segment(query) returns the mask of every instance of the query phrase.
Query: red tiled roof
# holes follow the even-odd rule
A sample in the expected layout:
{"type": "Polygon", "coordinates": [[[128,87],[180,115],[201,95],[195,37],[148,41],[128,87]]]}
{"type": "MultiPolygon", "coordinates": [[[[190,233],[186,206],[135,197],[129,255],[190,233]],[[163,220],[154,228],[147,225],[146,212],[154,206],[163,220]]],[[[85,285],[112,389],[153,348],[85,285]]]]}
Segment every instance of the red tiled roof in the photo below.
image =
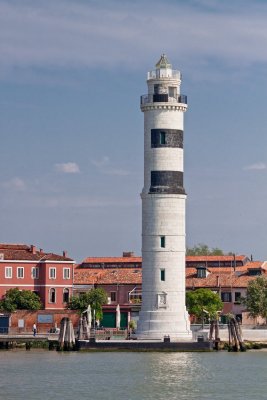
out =
{"type": "Polygon", "coordinates": [[[74,261],[70,258],[66,257],[62,255],[58,255],[53,253],[47,253],[40,251],[34,246],[30,246],[23,244],[6,244],[0,243],[0,254],[3,254],[3,258],[4,260],[37,261],[43,260],[46,261],[74,261]]]}
{"type": "Polygon", "coordinates": [[[116,283],[123,284],[142,284],[142,270],[133,268],[113,269],[111,268],[109,269],[98,270],[94,269],[76,269],[74,273],[74,284],[118,284],[116,283]]]}
{"type": "MultiPolygon", "coordinates": [[[[224,267],[226,266],[220,267],[209,267],[207,268],[208,274],[214,274],[212,275],[220,276],[225,274],[232,275],[239,276],[248,274],[248,270],[255,269],[261,269],[264,274],[267,269],[267,262],[265,267],[264,264],[266,263],[259,261],[253,261],[241,266],[237,266],[235,269],[233,266],[224,267]]],[[[186,277],[197,277],[197,267],[186,267],[186,277]]]]}
{"type": "Polygon", "coordinates": [[[191,277],[196,276],[197,270],[197,269],[193,267],[191,268],[192,267],[187,267],[185,270],[186,273],[186,277],[191,277]]]}
{"type": "Polygon", "coordinates": [[[210,274],[205,278],[186,278],[186,288],[217,288],[222,287],[226,288],[239,287],[247,287],[248,283],[256,277],[254,276],[242,275],[240,276],[223,274],[218,279],[218,276],[214,274],[210,274]]]}
{"type": "MultiPolygon", "coordinates": [[[[234,272],[234,268],[229,266],[230,267],[212,267],[208,268],[208,271],[215,274],[232,273],[234,272]]],[[[238,270],[238,267],[236,267],[236,270],[238,270]]]]}
{"type": "MultiPolygon", "coordinates": [[[[142,264],[142,257],[130,256],[132,257],[89,257],[84,260],[82,264],[77,266],[75,273],[74,282],[76,284],[142,284],[142,269],[134,266],[132,264],[142,264]],[[122,268],[113,268],[113,264],[122,264],[122,268]]],[[[186,278],[187,286],[192,287],[217,287],[218,276],[220,281],[220,286],[232,287],[234,284],[238,287],[246,287],[249,280],[256,278],[248,275],[248,268],[260,268],[263,263],[256,261],[239,266],[234,269],[233,266],[207,267],[208,274],[207,278],[197,278],[197,267],[186,267],[186,278]]],[[[187,256],[185,261],[203,262],[222,261],[233,261],[233,256],[187,256]]],[[[243,255],[237,255],[235,258],[236,261],[243,261],[248,258],[243,255]]]]}
{"type": "Polygon", "coordinates": [[[117,283],[117,282],[121,284],[141,284],[142,282],[142,270],[140,269],[127,268],[123,269],[119,269],[107,270],[105,274],[101,277],[100,283],[104,284],[117,283]]]}
{"type": "Polygon", "coordinates": [[[0,243],[0,250],[28,250],[29,248],[29,246],[24,244],[12,244],[4,243],[0,243]]]}
{"type": "MultiPolygon", "coordinates": [[[[82,264],[101,264],[124,263],[142,263],[142,257],[130,256],[132,257],[89,257],[85,258],[82,262],[82,264]]],[[[233,261],[234,259],[232,255],[225,255],[223,256],[186,256],[186,261],[189,262],[200,262],[215,261],[219,262],[228,261],[233,261]]],[[[235,258],[236,261],[245,261],[243,260],[247,258],[245,255],[237,255],[235,258]]]]}
{"type": "Polygon", "coordinates": [[[75,270],[74,275],[74,284],[88,284],[88,285],[97,283],[97,282],[101,275],[104,271],[95,270],[89,269],[86,269],[82,270],[75,270]]]}
{"type": "MultiPolygon", "coordinates": [[[[207,268],[207,275],[208,275],[212,274],[216,276],[220,276],[221,274],[225,274],[232,275],[236,273],[232,267],[210,267],[212,268],[207,268]]],[[[187,267],[185,271],[186,271],[186,277],[197,277],[197,268],[191,267],[187,267]]],[[[247,272],[246,269],[245,272],[247,272]]],[[[201,279],[203,279],[202,277],[201,279]]]]}
{"type": "Polygon", "coordinates": [[[263,267],[264,262],[258,261],[253,261],[248,263],[244,266],[248,269],[259,269],[263,267]]]}
{"type": "Polygon", "coordinates": [[[111,263],[141,263],[142,261],[142,257],[137,257],[133,256],[131,257],[89,257],[83,260],[82,263],[83,264],[92,264],[111,263]]]}
{"type": "MultiPolygon", "coordinates": [[[[204,256],[186,256],[186,261],[189,262],[193,261],[198,262],[215,261],[219,262],[228,261],[234,261],[234,257],[233,255],[229,255],[215,256],[216,255],[210,256],[206,256],[202,255],[204,256]]],[[[245,255],[236,255],[235,258],[236,261],[242,261],[247,258],[245,255]]]]}
{"type": "MultiPolygon", "coordinates": [[[[92,269],[80,269],[75,271],[74,276],[74,284],[114,284],[142,284],[142,269],[126,268],[123,269],[104,269],[100,270],[92,269]]],[[[196,278],[195,271],[197,270],[193,268],[187,268],[186,287],[189,288],[199,288],[204,287],[211,288],[224,287],[247,287],[248,281],[255,279],[255,276],[249,276],[245,274],[240,276],[235,275],[234,273],[226,274],[226,273],[219,276],[217,274],[211,273],[205,278],[196,278]]]]}

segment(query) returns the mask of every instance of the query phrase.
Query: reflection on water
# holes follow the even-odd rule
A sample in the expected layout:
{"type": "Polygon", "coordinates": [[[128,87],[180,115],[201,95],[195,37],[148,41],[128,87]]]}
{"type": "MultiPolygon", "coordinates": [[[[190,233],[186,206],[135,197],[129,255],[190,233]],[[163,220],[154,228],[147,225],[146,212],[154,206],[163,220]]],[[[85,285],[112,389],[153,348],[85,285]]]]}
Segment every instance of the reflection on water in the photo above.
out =
{"type": "Polygon", "coordinates": [[[0,381],[0,399],[6,400],[21,399],[35,400],[52,399],[92,399],[97,400],[116,399],[127,400],[192,399],[237,400],[266,399],[267,352],[261,351],[236,354],[232,353],[129,353],[62,353],[30,350],[30,352],[24,351],[0,351],[1,364],[0,381]]]}

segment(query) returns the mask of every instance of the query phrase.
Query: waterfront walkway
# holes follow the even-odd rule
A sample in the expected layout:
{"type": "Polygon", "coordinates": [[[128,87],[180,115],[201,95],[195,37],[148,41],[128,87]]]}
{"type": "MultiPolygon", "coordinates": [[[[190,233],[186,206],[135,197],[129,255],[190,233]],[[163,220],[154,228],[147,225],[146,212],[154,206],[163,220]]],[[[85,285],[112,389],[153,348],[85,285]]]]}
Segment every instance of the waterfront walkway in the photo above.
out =
{"type": "Polygon", "coordinates": [[[58,334],[49,334],[51,333],[43,334],[38,334],[35,336],[32,334],[23,333],[25,334],[0,334],[0,347],[4,347],[7,348],[16,346],[18,344],[25,344],[27,348],[30,344],[31,344],[35,342],[52,343],[56,343],[58,340],[58,334]]]}
{"type": "MultiPolygon", "coordinates": [[[[246,341],[258,342],[267,343],[267,329],[243,329],[242,327],[242,332],[243,340],[246,341]]],[[[228,342],[229,338],[229,336],[228,329],[220,329],[219,334],[220,340],[223,341],[228,342]]],[[[200,330],[196,332],[199,337],[203,334],[204,337],[208,337],[209,333],[209,329],[203,329],[205,330],[200,330]]]]}

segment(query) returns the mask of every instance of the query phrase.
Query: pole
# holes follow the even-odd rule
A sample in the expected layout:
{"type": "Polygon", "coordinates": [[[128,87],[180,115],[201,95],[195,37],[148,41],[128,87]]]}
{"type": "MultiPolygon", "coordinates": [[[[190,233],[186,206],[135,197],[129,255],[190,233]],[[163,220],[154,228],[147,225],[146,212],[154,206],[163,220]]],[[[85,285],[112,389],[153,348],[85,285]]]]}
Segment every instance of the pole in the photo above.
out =
{"type": "Polygon", "coordinates": [[[96,338],[96,311],[94,308],[94,335],[96,338]]]}

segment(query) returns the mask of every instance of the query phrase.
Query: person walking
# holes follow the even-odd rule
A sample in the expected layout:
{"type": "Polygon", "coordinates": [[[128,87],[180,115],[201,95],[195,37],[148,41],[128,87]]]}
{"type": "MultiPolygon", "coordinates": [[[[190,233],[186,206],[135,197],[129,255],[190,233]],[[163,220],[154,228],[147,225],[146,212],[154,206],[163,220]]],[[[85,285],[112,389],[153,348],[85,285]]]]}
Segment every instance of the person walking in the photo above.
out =
{"type": "Polygon", "coordinates": [[[33,336],[36,336],[37,330],[36,324],[34,322],[33,326],[32,331],[33,329],[33,336]]]}

